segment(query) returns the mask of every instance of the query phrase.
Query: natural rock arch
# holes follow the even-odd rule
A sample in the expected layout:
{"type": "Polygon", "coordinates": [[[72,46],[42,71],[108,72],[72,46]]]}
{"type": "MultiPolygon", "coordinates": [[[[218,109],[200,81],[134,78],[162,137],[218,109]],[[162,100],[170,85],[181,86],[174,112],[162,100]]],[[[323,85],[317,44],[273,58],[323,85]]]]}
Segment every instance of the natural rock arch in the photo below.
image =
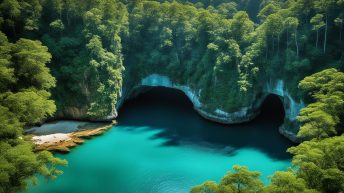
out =
{"type": "Polygon", "coordinates": [[[296,134],[298,129],[297,122],[296,118],[299,112],[304,106],[304,102],[297,102],[293,99],[285,88],[283,80],[271,81],[266,83],[259,98],[252,102],[252,105],[246,107],[242,107],[239,111],[231,112],[226,112],[218,108],[211,112],[208,111],[202,108],[203,105],[199,98],[200,98],[200,91],[194,90],[188,86],[175,83],[167,76],[158,74],[151,74],[141,79],[141,80],[136,86],[128,91],[124,91],[120,102],[117,108],[129,97],[139,93],[145,86],[152,87],[156,87],[160,86],[162,87],[173,88],[182,91],[189,99],[192,103],[195,110],[202,116],[207,119],[218,122],[226,124],[240,123],[249,121],[253,119],[260,113],[260,109],[263,101],[265,100],[267,96],[271,94],[279,96],[283,104],[284,109],[285,113],[285,117],[283,125],[279,129],[280,133],[293,141],[297,141],[296,134]]]}

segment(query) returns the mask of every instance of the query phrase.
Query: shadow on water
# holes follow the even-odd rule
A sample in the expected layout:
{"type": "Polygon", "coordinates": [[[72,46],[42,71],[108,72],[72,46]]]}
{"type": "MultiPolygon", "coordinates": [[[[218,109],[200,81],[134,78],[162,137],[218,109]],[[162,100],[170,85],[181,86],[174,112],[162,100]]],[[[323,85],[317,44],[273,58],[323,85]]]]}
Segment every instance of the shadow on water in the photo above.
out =
{"type": "Polygon", "coordinates": [[[199,115],[193,108],[193,106],[189,99],[180,91],[174,89],[159,87],[155,87],[147,92],[143,93],[136,97],[125,102],[120,110],[118,120],[119,125],[123,126],[137,126],[132,128],[140,128],[138,126],[145,126],[149,129],[159,131],[150,139],[164,139],[168,141],[160,145],[163,146],[176,146],[187,143],[214,148],[219,148],[230,154],[241,148],[255,148],[267,154],[274,159],[287,159],[291,157],[285,150],[293,144],[288,140],[279,134],[278,127],[283,123],[284,115],[284,111],[282,103],[278,96],[274,95],[269,95],[263,103],[261,114],[251,122],[242,124],[228,125],[220,124],[206,120],[199,115]]]}

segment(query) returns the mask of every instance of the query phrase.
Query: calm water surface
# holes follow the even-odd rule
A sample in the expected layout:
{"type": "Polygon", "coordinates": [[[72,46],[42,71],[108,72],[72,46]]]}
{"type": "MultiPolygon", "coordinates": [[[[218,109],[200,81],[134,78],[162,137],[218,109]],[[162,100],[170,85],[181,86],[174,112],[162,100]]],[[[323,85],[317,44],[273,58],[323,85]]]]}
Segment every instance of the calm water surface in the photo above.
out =
{"type": "Polygon", "coordinates": [[[277,170],[283,170],[290,166],[290,155],[284,151],[292,144],[278,133],[278,127],[283,121],[283,108],[278,98],[271,97],[264,103],[262,114],[250,123],[230,126],[218,124],[202,119],[192,108],[192,104],[181,92],[169,89],[159,88],[154,89],[134,99],[130,100],[121,108],[118,120],[119,124],[103,135],[89,140],[84,144],[73,149],[71,153],[64,155],[56,154],[59,158],[67,159],[69,163],[68,167],[63,167],[64,174],[53,181],[46,181],[41,178],[38,186],[30,187],[28,192],[33,193],[164,193],[181,193],[188,192],[191,187],[201,183],[206,180],[212,180],[219,181],[224,174],[235,164],[246,165],[252,170],[258,170],[262,172],[262,180],[266,183],[270,182],[266,178],[277,170]]]}

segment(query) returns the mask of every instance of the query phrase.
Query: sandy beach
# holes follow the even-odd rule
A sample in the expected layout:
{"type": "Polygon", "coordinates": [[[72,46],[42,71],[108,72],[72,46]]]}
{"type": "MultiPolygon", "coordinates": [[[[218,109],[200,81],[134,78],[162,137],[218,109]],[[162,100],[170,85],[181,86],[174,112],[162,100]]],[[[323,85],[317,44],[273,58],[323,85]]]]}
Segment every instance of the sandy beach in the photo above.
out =
{"type": "Polygon", "coordinates": [[[85,138],[90,138],[94,136],[100,135],[112,127],[114,123],[92,123],[88,122],[66,121],[56,121],[58,122],[44,124],[39,127],[35,127],[28,129],[30,135],[32,135],[32,142],[36,145],[35,150],[38,151],[43,150],[47,150],[59,152],[65,152],[63,153],[69,152],[71,148],[83,143],[85,138]],[[48,129],[52,129],[55,133],[50,134],[52,131],[48,129]]]}

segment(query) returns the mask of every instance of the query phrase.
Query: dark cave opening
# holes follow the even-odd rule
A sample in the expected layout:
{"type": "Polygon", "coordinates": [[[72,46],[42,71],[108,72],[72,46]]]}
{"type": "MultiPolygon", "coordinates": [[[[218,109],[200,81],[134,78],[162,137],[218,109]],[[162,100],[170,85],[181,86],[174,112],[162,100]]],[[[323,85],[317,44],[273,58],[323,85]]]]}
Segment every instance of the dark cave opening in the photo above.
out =
{"type": "Polygon", "coordinates": [[[125,102],[119,112],[119,116],[117,120],[120,126],[129,126],[129,128],[137,128],[144,127],[148,130],[154,130],[159,132],[150,139],[169,139],[163,146],[178,146],[184,143],[188,143],[197,144],[203,146],[211,146],[212,148],[221,149],[228,147],[235,148],[255,148],[267,153],[272,157],[281,158],[289,158],[291,155],[284,151],[293,144],[277,131],[284,119],[284,109],[282,101],[279,96],[271,94],[266,97],[261,106],[261,112],[254,120],[240,124],[222,124],[207,120],[202,117],[194,110],[191,102],[185,94],[180,90],[163,87],[151,87],[145,89],[125,102]]]}
{"type": "Polygon", "coordinates": [[[280,126],[283,122],[285,117],[285,110],[283,104],[282,99],[280,96],[273,94],[269,94],[264,100],[260,108],[261,112],[260,115],[255,119],[261,119],[261,118],[265,119],[269,119],[274,120],[279,123],[280,123],[280,126]]]}
{"type": "MultiPolygon", "coordinates": [[[[158,109],[167,107],[167,106],[173,110],[178,109],[182,112],[188,112],[193,111],[198,114],[197,112],[193,110],[193,105],[189,98],[181,91],[177,89],[164,87],[160,86],[153,87],[149,86],[143,86],[139,91],[135,92],[133,96],[125,102],[123,107],[120,110],[119,116],[121,117],[121,114],[126,113],[126,110],[123,109],[127,107],[143,106],[158,110],[158,109]]],[[[257,117],[250,121],[243,123],[234,125],[243,125],[247,124],[261,120],[272,120],[279,125],[282,125],[285,117],[285,110],[283,104],[283,99],[279,96],[275,94],[268,94],[265,98],[260,106],[260,113],[257,117]]],[[[211,121],[210,119],[206,121],[211,121]]],[[[220,122],[216,124],[221,124],[220,122]]]]}

